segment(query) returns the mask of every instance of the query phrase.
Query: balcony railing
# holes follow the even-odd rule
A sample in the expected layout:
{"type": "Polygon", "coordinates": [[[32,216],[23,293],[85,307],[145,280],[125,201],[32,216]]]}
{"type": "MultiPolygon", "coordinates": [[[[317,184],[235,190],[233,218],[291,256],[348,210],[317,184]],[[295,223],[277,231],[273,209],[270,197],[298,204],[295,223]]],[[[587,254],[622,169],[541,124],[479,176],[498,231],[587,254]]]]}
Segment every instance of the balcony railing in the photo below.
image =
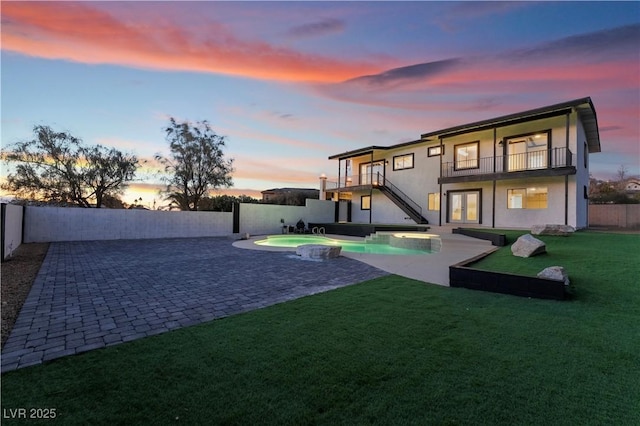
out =
{"type": "Polygon", "coordinates": [[[475,175],[481,175],[499,173],[549,169],[572,166],[572,155],[571,151],[565,148],[553,148],[548,150],[542,150],[523,153],[492,157],[484,157],[477,160],[461,160],[454,162],[447,162],[442,164],[442,177],[457,177],[475,175]]]}
{"type": "Polygon", "coordinates": [[[340,188],[344,188],[361,186],[372,185],[382,185],[384,182],[384,175],[378,173],[374,173],[372,177],[371,174],[365,174],[342,176],[338,179],[334,181],[328,180],[326,185],[326,189],[330,190],[340,188]]]}

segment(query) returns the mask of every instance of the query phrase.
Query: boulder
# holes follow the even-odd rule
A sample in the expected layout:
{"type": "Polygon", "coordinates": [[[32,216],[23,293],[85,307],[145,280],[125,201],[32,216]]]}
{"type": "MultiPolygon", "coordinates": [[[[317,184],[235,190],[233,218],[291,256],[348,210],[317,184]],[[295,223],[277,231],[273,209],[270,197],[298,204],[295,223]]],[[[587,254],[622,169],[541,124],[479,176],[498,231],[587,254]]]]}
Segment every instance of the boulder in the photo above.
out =
{"type": "Polygon", "coordinates": [[[335,258],[339,256],[341,251],[342,246],[333,246],[318,244],[306,244],[296,247],[296,254],[304,258],[315,259],[328,259],[335,258]]]}
{"type": "Polygon", "coordinates": [[[531,229],[531,234],[536,235],[548,235],[563,236],[567,236],[576,231],[574,227],[568,225],[548,224],[543,225],[533,225],[531,229]]]}
{"type": "Polygon", "coordinates": [[[538,273],[536,277],[547,279],[559,281],[563,281],[565,285],[569,285],[570,283],[568,275],[565,270],[562,266],[551,266],[538,273]]]}
{"type": "Polygon", "coordinates": [[[546,252],[546,247],[545,243],[529,234],[525,234],[518,238],[518,240],[511,246],[511,250],[514,256],[523,257],[529,257],[546,252]]]}

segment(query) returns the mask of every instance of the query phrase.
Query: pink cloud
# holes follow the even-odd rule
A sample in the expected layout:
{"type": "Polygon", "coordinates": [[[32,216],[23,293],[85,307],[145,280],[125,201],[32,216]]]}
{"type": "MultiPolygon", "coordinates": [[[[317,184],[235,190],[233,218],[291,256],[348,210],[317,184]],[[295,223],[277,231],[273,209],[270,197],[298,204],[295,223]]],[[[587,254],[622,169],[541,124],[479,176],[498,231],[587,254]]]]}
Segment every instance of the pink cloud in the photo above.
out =
{"type": "MultiPolygon", "coordinates": [[[[365,73],[378,72],[380,67],[360,61],[341,60],[317,55],[307,54],[290,48],[275,46],[263,41],[241,39],[221,25],[208,25],[205,37],[195,35],[167,20],[153,22],[135,21],[123,22],[109,14],[87,4],[64,2],[41,3],[37,2],[5,2],[2,8],[2,38],[4,50],[50,59],[63,59],[92,64],[105,63],[164,70],[175,70],[217,73],[263,79],[293,81],[339,81],[365,73]]],[[[154,7],[163,7],[161,2],[154,7]]]]}

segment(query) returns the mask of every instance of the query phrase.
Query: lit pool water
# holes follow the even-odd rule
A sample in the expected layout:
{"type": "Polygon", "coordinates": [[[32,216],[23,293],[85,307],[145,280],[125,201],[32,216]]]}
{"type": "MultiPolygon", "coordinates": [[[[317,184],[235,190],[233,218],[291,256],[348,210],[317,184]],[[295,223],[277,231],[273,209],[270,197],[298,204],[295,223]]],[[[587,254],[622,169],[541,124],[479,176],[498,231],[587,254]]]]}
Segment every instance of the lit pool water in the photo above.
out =
{"type": "Polygon", "coordinates": [[[273,247],[294,248],[300,245],[307,244],[318,244],[338,246],[342,246],[342,251],[358,253],[394,255],[424,255],[432,253],[432,251],[411,249],[390,246],[389,244],[373,243],[366,243],[362,241],[341,240],[315,235],[275,235],[255,242],[257,245],[273,247]]]}

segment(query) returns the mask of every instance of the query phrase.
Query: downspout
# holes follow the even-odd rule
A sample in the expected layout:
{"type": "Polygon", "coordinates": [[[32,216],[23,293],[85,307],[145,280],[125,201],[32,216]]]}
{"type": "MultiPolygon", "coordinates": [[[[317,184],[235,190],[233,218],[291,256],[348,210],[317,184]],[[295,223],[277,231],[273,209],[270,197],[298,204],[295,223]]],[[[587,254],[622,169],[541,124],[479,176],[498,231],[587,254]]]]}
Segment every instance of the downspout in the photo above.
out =
{"type": "Polygon", "coordinates": [[[373,223],[372,222],[373,199],[373,165],[374,153],[373,148],[371,152],[370,173],[370,189],[369,200],[370,204],[369,209],[369,224],[373,223]]]}
{"type": "Polygon", "coordinates": [[[496,181],[495,177],[496,169],[496,160],[497,160],[496,156],[497,150],[496,151],[497,137],[497,129],[498,128],[494,127],[493,132],[493,173],[494,179],[493,177],[492,200],[492,228],[495,228],[495,222],[496,200],[496,181]]]}
{"type": "Polygon", "coordinates": [[[443,194],[442,173],[442,168],[443,148],[442,137],[439,137],[440,147],[440,154],[439,158],[440,166],[440,182],[439,187],[440,195],[439,216],[439,226],[442,226],[442,209],[444,198],[443,194]]]}
{"type": "MultiPolygon", "coordinates": [[[[565,174],[565,201],[564,224],[568,226],[568,200],[569,196],[568,192],[569,192],[568,186],[569,176],[565,174]]],[[[565,156],[569,157],[568,156],[569,148],[570,123],[570,122],[570,113],[566,113],[566,121],[565,144],[565,156]]]]}

